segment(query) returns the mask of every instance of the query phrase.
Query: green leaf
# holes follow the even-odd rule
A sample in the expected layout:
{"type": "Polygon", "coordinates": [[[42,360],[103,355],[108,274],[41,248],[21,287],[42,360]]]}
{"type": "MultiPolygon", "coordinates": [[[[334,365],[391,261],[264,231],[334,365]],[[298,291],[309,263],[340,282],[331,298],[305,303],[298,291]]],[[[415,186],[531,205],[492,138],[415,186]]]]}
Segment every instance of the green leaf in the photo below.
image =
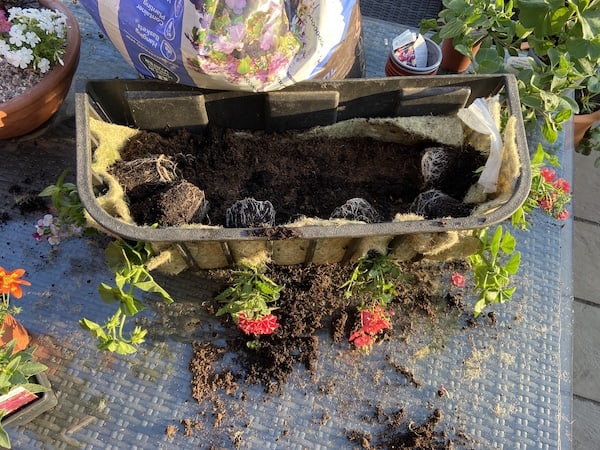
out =
{"type": "Polygon", "coordinates": [[[518,271],[520,267],[521,257],[521,253],[519,252],[515,252],[511,257],[504,267],[505,270],[511,275],[515,275],[518,271]]]}
{"type": "MultiPolygon", "coordinates": [[[[0,422],[0,446],[6,448],[11,448],[10,439],[8,434],[0,422]]],[[[0,411],[1,414],[4,415],[4,411],[0,411]]]]}
{"type": "Polygon", "coordinates": [[[85,318],[79,320],[79,325],[84,329],[90,332],[95,338],[106,339],[108,338],[102,326],[96,323],[85,318]]]}

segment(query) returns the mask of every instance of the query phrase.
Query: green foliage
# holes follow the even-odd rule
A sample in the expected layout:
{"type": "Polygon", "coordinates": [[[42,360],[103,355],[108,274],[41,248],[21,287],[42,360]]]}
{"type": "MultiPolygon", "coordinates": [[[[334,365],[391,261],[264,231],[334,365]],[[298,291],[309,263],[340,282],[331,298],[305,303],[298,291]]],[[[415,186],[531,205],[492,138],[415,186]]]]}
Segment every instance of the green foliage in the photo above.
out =
{"type": "Polygon", "coordinates": [[[480,251],[470,256],[468,261],[473,271],[475,282],[475,288],[479,294],[474,306],[474,314],[476,318],[485,307],[494,303],[503,303],[510,300],[516,289],[515,287],[509,287],[512,275],[516,274],[520,268],[521,254],[516,249],[516,241],[513,235],[506,231],[499,224],[491,235],[489,228],[477,231],[476,234],[481,243],[480,251]]]}
{"type": "Polygon", "coordinates": [[[269,314],[277,308],[267,305],[276,301],[280,298],[280,293],[283,288],[265,275],[256,267],[243,263],[238,263],[238,270],[233,272],[233,283],[217,296],[216,300],[226,304],[216,312],[216,316],[220,316],[224,314],[229,314],[236,318],[240,313],[244,313],[248,319],[259,318],[269,314]]]}
{"type": "MultiPolygon", "coordinates": [[[[47,370],[47,366],[33,360],[33,355],[35,348],[31,347],[13,354],[14,348],[16,341],[12,340],[4,346],[0,348],[0,395],[8,394],[13,389],[20,386],[32,393],[39,393],[48,390],[44,386],[30,381],[31,378],[47,370]]],[[[7,412],[0,409],[0,446],[6,448],[11,448],[9,436],[2,425],[1,421],[7,412]]]]}
{"type": "Polygon", "coordinates": [[[402,274],[401,270],[398,264],[385,255],[377,254],[363,257],[358,260],[352,273],[349,280],[345,282],[342,286],[345,290],[345,297],[349,298],[355,295],[362,295],[369,296],[383,306],[387,305],[392,299],[398,295],[395,285],[395,283],[402,274]]]}
{"type": "Polygon", "coordinates": [[[107,265],[115,277],[114,287],[102,282],[99,287],[99,292],[103,301],[108,304],[118,303],[118,310],[102,325],[84,318],[79,321],[81,327],[90,332],[98,341],[97,347],[102,350],[125,354],[135,353],[138,345],[144,342],[147,331],[136,326],[127,338],[124,334],[124,327],[127,318],[135,315],[145,308],[138,296],[139,291],[159,294],[164,301],[169,303],[173,301],[169,293],[165,290],[154,280],[146,266],[149,259],[153,254],[150,244],[143,242],[129,243],[123,240],[114,240],[108,246],[105,253],[107,265]]]}
{"type": "Polygon", "coordinates": [[[49,197],[54,208],[57,212],[60,223],[63,225],[86,226],[86,221],[84,214],[84,208],[79,197],[77,187],[74,183],[65,182],[65,180],[68,170],[64,170],[61,174],[54,185],[48,186],[40,192],[39,196],[44,197],[49,197]]]}

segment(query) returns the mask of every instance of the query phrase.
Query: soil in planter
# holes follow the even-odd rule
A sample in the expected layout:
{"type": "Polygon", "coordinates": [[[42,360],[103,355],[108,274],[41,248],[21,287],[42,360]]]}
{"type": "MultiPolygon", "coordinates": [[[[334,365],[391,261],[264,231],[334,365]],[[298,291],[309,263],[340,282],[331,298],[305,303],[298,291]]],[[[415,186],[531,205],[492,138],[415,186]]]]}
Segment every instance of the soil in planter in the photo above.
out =
{"type": "MultiPolygon", "coordinates": [[[[110,169],[124,187],[134,219],[138,224],[180,225],[188,223],[226,224],[227,209],[240,200],[251,198],[271,204],[275,212],[274,225],[285,224],[301,216],[329,219],[335,210],[354,197],[366,200],[376,213],[368,213],[381,221],[390,221],[396,213],[408,212],[419,193],[433,189],[447,196],[425,214],[429,218],[450,216],[457,217],[469,215],[473,205],[463,205],[460,200],[477,178],[475,171],[486,163],[483,155],[471,148],[443,148],[436,154],[442,154],[443,167],[434,167],[435,176],[423,176],[421,169],[423,155],[438,145],[428,142],[413,146],[377,141],[368,138],[336,139],[314,138],[301,140],[292,132],[273,134],[260,131],[239,133],[233,130],[208,127],[204,134],[195,134],[182,130],[165,135],[144,131],[131,140],[122,154],[122,160],[110,169]]],[[[263,218],[249,222],[253,227],[263,218]]],[[[262,204],[253,209],[264,209],[262,204]]]]}

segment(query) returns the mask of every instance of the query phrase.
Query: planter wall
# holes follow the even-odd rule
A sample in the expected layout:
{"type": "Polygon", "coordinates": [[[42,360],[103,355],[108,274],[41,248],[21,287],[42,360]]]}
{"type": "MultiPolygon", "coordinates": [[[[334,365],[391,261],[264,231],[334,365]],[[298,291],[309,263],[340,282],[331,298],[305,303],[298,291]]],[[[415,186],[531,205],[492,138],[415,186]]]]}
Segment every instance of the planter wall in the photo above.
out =
{"type": "Polygon", "coordinates": [[[352,260],[374,246],[401,254],[403,241],[426,235],[428,242],[446,244],[465,231],[492,225],[509,218],[528,196],[531,179],[527,144],[521,116],[517,85],[513,75],[493,75],[489,76],[456,76],[408,77],[304,82],[277,92],[267,93],[247,93],[204,90],[147,80],[101,80],[89,82],[78,90],[76,101],[77,127],[77,183],[82,203],[95,225],[111,234],[134,240],[150,242],[179,268],[169,270],[175,273],[187,267],[198,268],[226,267],[241,259],[265,254],[276,264],[327,263],[352,260]],[[286,225],[274,233],[262,233],[250,228],[191,227],[150,228],[128,224],[108,213],[95,196],[98,179],[92,168],[95,144],[89,124],[92,119],[123,125],[135,129],[160,131],[169,128],[203,129],[209,121],[218,126],[276,131],[332,124],[355,118],[375,118],[403,116],[455,116],[458,110],[471,103],[477,98],[492,96],[502,90],[506,98],[507,109],[516,119],[516,145],[518,173],[513,189],[501,202],[484,213],[458,218],[426,220],[418,217],[396,222],[372,223],[330,223],[315,221],[294,228],[292,234],[286,225]]]}
{"type": "Polygon", "coordinates": [[[67,36],[67,46],[63,59],[64,65],[58,64],[48,73],[42,79],[39,83],[24,93],[6,102],[0,104],[0,139],[6,139],[18,137],[34,131],[54,116],[62,104],[68,92],[79,61],[81,40],[79,27],[76,19],[67,6],[60,0],[40,0],[40,4],[44,7],[61,12],[67,16],[68,31],[67,36]]]}

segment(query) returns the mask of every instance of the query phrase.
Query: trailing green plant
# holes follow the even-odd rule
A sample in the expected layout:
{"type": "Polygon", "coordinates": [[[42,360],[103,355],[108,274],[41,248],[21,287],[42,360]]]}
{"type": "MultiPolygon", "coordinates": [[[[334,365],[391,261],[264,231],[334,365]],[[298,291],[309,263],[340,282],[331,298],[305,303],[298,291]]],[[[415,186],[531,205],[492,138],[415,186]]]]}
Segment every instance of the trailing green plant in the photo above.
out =
{"type": "Polygon", "coordinates": [[[496,303],[503,303],[511,299],[516,289],[511,283],[511,277],[517,273],[520,267],[521,253],[516,250],[516,238],[508,231],[504,231],[500,224],[493,230],[493,234],[489,228],[478,230],[474,233],[481,243],[480,251],[468,257],[468,262],[473,272],[475,283],[475,289],[479,293],[474,305],[474,316],[478,317],[486,306],[496,303]]]}
{"type": "Polygon", "coordinates": [[[255,338],[247,343],[249,348],[255,348],[258,344],[258,336],[272,334],[279,326],[276,316],[272,313],[277,307],[272,305],[280,298],[280,294],[284,287],[278,284],[264,274],[266,267],[259,268],[243,262],[239,262],[237,270],[232,272],[233,280],[230,286],[217,296],[216,300],[225,304],[216,313],[217,317],[228,313],[242,332],[255,338]]]}
{"type": "Polygon", "coordinates": [[[147,331],[137,326],[125,337],[124,330],[127,318],[134,316],[146,308],[138,296],[139,292],[158,293],[164,302],[171,303],[173,300],[169,293],[156,282],[150,273],[147,264],[153,253],[150,243],[138,242],[130,243],[124,240],[119,239],[111,242],[106,249],[105,254],[108,267],[115,277],[114,287],[102,282],[99,287],[100,296],[105,303],[112,304],[117,303],[118,307],[114,314],[102,325],[85,318],[79,321],[81,327],[90,332],[98,341],[97,347],[102,350],[112,351],[121,354],[128,354],[135,353],[138,345],[144,342],[147,331]]]}
{"type": "MultiPolygon", "coordinates": [[[[44,392],[49,389],[37,383],[32,382],[31,378],[47,370],[47,366],[34,360],[33,355],[36,347],[30,347],[14,354],[14,348],[16,341],[12,340],[4,346],[0,347],[0,395],[8,394],[12,390],[16,388],[21,387],[33,394],[44,392]]],[[[7,414],[7,410],[0,410],[0,446],[4,448],[10,448],[11,446],[9,437],[1,422],[2,418],[7,414]]]]}

